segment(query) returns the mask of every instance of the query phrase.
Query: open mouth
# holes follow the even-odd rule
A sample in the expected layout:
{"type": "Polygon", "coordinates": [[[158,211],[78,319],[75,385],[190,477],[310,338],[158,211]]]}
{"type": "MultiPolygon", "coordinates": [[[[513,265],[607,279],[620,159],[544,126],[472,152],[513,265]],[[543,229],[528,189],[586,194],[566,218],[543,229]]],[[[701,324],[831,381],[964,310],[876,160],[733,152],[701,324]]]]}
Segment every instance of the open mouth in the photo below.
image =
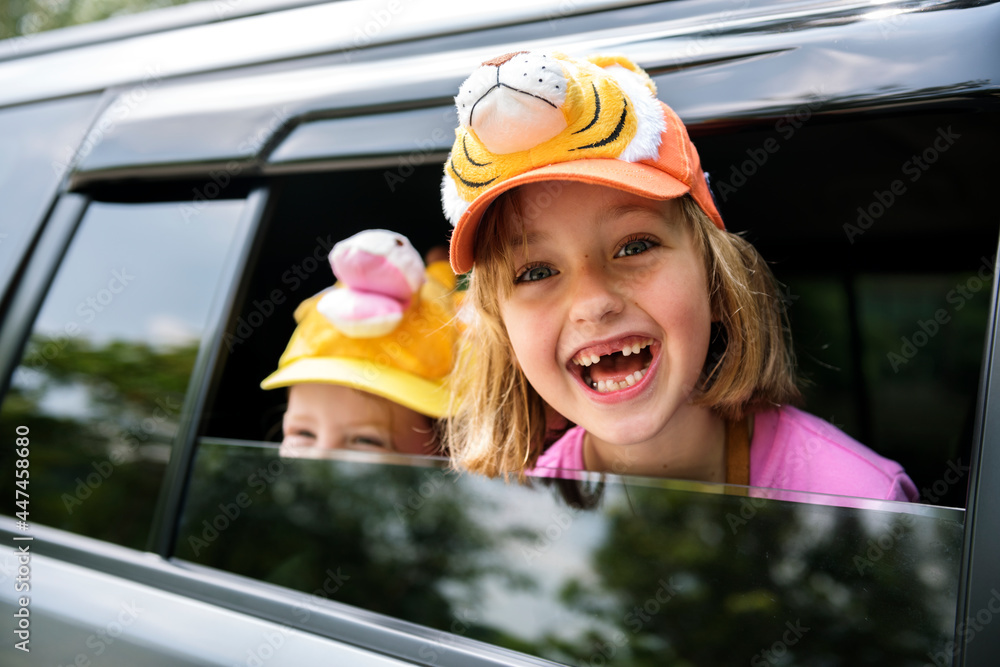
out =
{"type": "Polygon", "coordinates": [[[654,340],[634,338],[623,341],[618,349],[600,355],[590,350],[583,350],[573,357],[572,361],[579,369],[581,378],[585,384],[600,393],[607,393],[624,390],[634,385],[642,379],[649,368],[653,358],[650,347],[654,340]]]}

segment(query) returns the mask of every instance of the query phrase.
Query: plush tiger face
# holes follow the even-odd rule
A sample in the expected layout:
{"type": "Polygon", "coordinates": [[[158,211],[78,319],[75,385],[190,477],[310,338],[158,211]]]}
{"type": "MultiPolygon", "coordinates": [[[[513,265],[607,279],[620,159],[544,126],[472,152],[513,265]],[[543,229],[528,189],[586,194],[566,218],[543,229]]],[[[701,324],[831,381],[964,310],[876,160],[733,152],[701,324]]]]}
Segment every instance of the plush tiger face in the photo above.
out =
{"type": "Polygon", "coordinates": [[[471,202],[486,189],[511,177],[545,165],[585,158],[616,158],[632,162],[656,158],[665,122],[653,82],[637,65],[622,57],[608,57],[574,60],[562,54],[518,52],[485,62],[463,83],[455,99],[460,121],[452,151],[446,164],[442,191],[446,216],[454,225],[471,202]]]}

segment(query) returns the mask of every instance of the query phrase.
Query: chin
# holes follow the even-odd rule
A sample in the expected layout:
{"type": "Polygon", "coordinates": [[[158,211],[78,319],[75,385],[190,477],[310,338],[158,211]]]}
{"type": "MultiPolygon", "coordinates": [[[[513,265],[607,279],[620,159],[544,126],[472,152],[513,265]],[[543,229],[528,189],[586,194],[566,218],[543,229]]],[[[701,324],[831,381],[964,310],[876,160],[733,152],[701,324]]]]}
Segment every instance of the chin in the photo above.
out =
{"type": "Polygon", "coordinates": [[[633,445],[648,441],[656,436],[660,430],[655,428],[651,425],[639,425],[632,422],[627,424],[613,425],[599,425],[593,429],[587,429],[593,436],[604,442],[617,446],[624,446],[633,445]]]}

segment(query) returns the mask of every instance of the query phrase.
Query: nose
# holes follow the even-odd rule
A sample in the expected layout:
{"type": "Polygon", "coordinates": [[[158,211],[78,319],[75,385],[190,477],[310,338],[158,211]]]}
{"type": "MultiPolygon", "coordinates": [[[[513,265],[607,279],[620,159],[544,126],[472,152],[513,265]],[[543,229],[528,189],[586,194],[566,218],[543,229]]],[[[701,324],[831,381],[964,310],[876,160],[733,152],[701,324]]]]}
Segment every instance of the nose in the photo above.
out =
{"type": "Polygon", "coordinates": [[[525,51],[518,51],[508,53],[483,62],[482,61],[481,66],[486,67],[490,66],[495,67],[499,67],[517,56],[529,52],[525,51]]]}
{"type": "Polygon", "coordinates": [[[577,271],[572,284],[572,300],[569,316],[572,321],[598,323],[609,319],[623,311],[625,304],[622,286],[619,280],[609,275],[600,266],[588,266],[577,271]]]}

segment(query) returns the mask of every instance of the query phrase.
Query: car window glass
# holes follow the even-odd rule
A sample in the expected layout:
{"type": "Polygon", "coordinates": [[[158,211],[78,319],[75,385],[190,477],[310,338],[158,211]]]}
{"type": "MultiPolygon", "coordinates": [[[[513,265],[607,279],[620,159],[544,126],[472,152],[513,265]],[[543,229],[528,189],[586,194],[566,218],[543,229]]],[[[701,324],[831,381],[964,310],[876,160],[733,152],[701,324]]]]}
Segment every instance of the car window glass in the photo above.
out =
{"type": "Polygon", "coordinates": [[[0,290],[4,287],[16,269],[22,254],[31,240],[55,192],[56,186],[75,157],[87,124],[98,102],[96,95],[34,104],[0,110],[0,184],[0,290]]]}
{"type": "MultiPolygon", "coordinates": [[[[583,665],[738,664],[887,664],[920,664],[952,639],[956,611],[964,510],[793,493],[797,502],[766,498],[766,492],[727,494],[717,485],[587,474],[584,480],[534,480],[526,486],[448,471],[444,460],[340,451],[326,460],[278,459],[275,448],[253,443],[204,439],[199,448],[177,537],[176,556],[373,611],[554,660],[583,665]]],[[[310,607],[303,604],[294,620],[306,621],[310,607]]]]}
{"type": "MultiPolygon", "coordinates": [[[[49,290],[0,412],[0,432],[13,433],[19,425],[30,429],[31,521],[138,548],[144,548],[159,488],[176,430],[186,389],[227,252],[231,248],[244,201],[208,201],[194,218],[185,215],[181,203],[124,204],[95,202],[88,209],[49,290]]],[[[0,467],[12,467],[12,451],[3,450],[0,467]]],[[[2,488],[11,489],[12,477],[3,481],[2,488]]]]}

